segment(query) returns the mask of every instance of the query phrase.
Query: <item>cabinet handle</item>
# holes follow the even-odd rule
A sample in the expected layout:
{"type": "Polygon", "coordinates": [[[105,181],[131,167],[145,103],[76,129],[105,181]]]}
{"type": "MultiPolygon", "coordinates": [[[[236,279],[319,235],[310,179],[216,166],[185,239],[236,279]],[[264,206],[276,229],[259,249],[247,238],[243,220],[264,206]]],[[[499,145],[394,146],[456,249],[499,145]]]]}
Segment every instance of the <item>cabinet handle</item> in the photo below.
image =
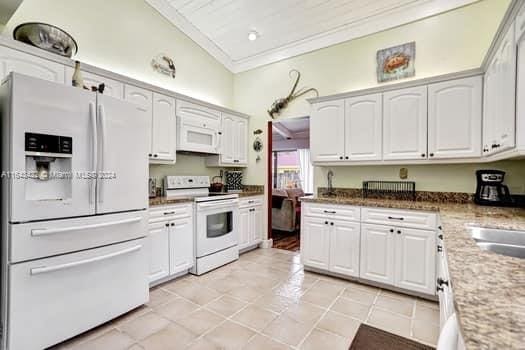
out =
{"type": "Polygon", "coordinates": [[[348,160],[349,158],[349,156],[345,156],[345,159],[348,160]]]}
{"type": "Polygon", "coordinates": [[[324,210],[324,213],[331,214],[336,214],[336,211],[332,211],[324,210]]]}
{"type": "Polygon", "coordinates": [[[156,157],[154,158],[158,157],[158,154],[154,154],[153,157],[156,157]]]}
{"type": "Polygon", "coordinates": [[[449,282],[448,281],[443,279],[440,276],[437,280],[437,284],[440,286],[445,285],[449,286],[449,282]]]}
{"type": "Polygon", "coordinates": [[[335,224],[332,222],[329,224],[332,226],[335,224]]]}
{"type": "Polygon", "coordinates": [[[218,132],[218,135],[222,135],[222,132],[218,132]]]}
{"type": "Polygon", "coordinates": [[[421,157],[425,157],[426,155],[427,154],[423,153],[422,152],[421,157]]]}
{"type": "Polygon", "coordinates": [[[397,230],[397,234],[401,234],[402,233],[401,230],[397,230]]]}
{"type": "Polygon", "coordinates": [[[169,227],[169,223],[166,223],[165,226],[168,227],[169,227]]]}
{"type": "Polygon", "coordinates": [[[163,215],[171,215],[175,214],[175,211],[170,211],[172,212],[164,212],[163,215]]]}
{"type": "Polygon", "coordinates": [[[429,155],[430,157],[434,157],[434,153],[430,153],[429,155]]]}
{"type": "Polygon", "coordinates": [[[438,245],[437,247],[437,251],[440,252],[442,252],[442,246],[438,245]]]}
{"type": "Polygon", "coordinates": [[[404,217],[396,217],[388,216],[388,219],[393,220],[398,220],[403,221],[404,219],[404,217]]]}
{"type": "Polygon", "coordinates": [[[492,144],[491,147],[493,149],[497,147],[496,144],[492,144]]]}
{"type": "Polygon", "coordinates": [[[342,160],[343,160],[343,156],[338,157],[342,160]]]}
{"type": "Polygon", "coordinates": [[[438,238],[441,240],[443,240],[443,235],[441,234],[437,236],[439,237],[438,238]]]}
{"type": "Polygon", "coordinates": [[[175,226],[175,224],[173,223],[171,223],[171,226],[175,226]]]}
{"type": "Polygon", "coordinates": [[[152,157],[152,154],[150,153],[147,155],[150,157],[152,157]]]}
{"type": "Polygon", "coordinates": [[[437,292],[441,292],[439,291],[443,292],[444,290],[444,288],[439,286],[437,286],[436,289],[437,292]]]}
{"type": "Polygon", "coordinates": [[[325,224],[328,225],[328,221],[325,221],[325,224]]]}
{"type": "Polygon", "coordinates": [[[393,233],[394,231],[394,229],[390,229],[390,232],[393,233]]]}

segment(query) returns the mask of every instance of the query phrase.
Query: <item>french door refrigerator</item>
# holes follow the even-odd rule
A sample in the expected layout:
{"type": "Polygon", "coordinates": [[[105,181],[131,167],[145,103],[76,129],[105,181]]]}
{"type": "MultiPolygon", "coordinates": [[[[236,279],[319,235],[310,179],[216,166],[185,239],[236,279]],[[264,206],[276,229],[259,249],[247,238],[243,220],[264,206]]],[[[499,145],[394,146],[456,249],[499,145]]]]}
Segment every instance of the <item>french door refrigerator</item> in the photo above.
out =
{"type": "Polygon", "coordinates": [[[149,125],[148,117],[136,106],[124,101],[86,90],[66,86],[11,72],[0,88],[2,115],[2,268],[1,284],[2,344],[4,349],[42,349],[72,337],[145,303],[148,299],[147,259],[143,241],[146,234],[149,125]]]}

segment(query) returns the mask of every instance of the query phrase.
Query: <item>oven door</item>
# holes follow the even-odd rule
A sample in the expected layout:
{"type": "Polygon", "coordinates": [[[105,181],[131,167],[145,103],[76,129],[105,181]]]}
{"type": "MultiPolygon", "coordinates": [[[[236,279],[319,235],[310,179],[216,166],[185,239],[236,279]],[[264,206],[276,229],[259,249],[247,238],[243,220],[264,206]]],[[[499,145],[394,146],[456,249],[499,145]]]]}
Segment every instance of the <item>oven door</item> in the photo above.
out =
{"type": "Polygon", "coordinates": [[[230,199],[228,200],[223,200],[206,202],[197,204],[196,247],[196,254],[197,258],[205,256],[237,245],[238,239],[238,199],[230,199]]]}

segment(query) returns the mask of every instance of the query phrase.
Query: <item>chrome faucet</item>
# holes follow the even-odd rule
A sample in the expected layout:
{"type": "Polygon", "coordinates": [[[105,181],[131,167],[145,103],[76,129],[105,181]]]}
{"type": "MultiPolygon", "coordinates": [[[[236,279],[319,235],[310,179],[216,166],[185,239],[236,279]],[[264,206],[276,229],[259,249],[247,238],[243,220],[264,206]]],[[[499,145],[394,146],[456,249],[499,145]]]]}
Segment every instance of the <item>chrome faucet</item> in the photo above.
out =
{"type": "Polygon", "coordinates": [[[333,188],[333,181],[332,181],[334,174],[332,170],[329,170],[327,174],[327,190],[325,193],[325,195],[331,196],[335,195],[335,192],[333,188]]]}

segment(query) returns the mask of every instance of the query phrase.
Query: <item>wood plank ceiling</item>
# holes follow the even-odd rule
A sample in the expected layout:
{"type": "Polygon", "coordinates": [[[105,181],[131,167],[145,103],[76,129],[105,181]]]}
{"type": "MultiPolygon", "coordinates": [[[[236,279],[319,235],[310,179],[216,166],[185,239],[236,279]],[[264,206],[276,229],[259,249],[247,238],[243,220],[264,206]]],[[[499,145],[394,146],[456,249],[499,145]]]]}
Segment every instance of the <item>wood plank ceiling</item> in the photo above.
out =
{"type": "Polygon", "coordinates": [[[146,0],[188,35],[233,71],[241,71],[330,45],[398,25],[403,24],[474,2],[478,0],[146,0]],[[256,31],[260,37],[254,41],[249,41],[247,37],[250,31],[256,31]]]}

